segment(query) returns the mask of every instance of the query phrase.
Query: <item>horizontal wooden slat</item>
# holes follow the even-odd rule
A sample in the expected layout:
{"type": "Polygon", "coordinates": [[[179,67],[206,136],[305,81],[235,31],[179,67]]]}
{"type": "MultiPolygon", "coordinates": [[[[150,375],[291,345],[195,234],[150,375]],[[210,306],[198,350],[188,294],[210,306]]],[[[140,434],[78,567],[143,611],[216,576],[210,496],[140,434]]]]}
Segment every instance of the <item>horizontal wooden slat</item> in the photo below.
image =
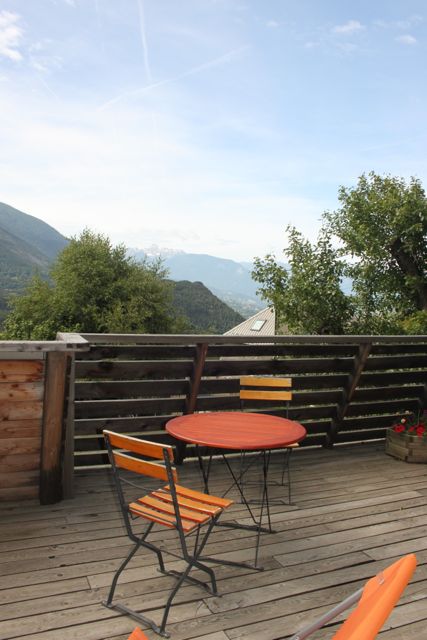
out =
{"type": "Polygon", "coordinates": [[[40,452],[41,441],[41,437],[22,437],[18,438],[4,438],[0,439],[0,456],[7,455],[16,455],[38,453],[40,452]]]}
{"type": "Polygon", "coordinates": [[[110,361],[76,362],[76,378],[101,378],[124,379],[141,379],[149,377],[159,377],[159,374],[163,374],[167,377],[185,377],[190,375],[192,370],[192,361],[166,361],[157,360],[153,361],[125,361],[120,362],[110,361]]]}
{"type": "MultiPolygon", "coordinates": [[[[148,475],[148,476],[167,481],[168,479],[166,468],[159,464],[137,459],[131,456],[117,452],[113,452],[115,463],[117,467],[131,471],[143,475],[148,475]]],[[[175,469],[173,471],[174,477],[176,474],[175,469]]]]}
{"type": "MultiPolygon", "coordinates": [[[[194,509],[213,516],[217,514],[221,509],[219,506],[212,505],[191,499],[178,495],[178,503],[184,507],[194,509]]],[[[174,501],[170,492],[162,491],[153,491],[152,495],[157,497],[164,501],[171,503],[174,501]]]]}
{"type": "Polygon", "coordinates": [[[389,413],[390,411],[394,411],[397,413],[408,410],[411,411],[416,411],[418,407],[418,403],[416,399],[404,399],[400,400],[391,400],[363,403],[354,403],[350,405],[348,412],[349,416],[373,414],[389,413]]]}
{"type": "Polygon", "coordinates": [[[244,376],[240,378],[240,386],[270,387],[290,388],[292,385],[292,378],[283,378],[268,376],[259,377],[253,376],[244,376]]]}
{"type": "Polygon", "coordinates": [[[166,422],[177,415],[160,415],[158,416],[139,416],[119,417],[111,418],[107,417],[90,419],[80,419],[75,421],[75,430],[77,435],[82,435],[94,433],[98,431],[101,435],[102,429],[107,428],[116,431],[127,433],[138,433],[148,429],[159,428],[163,428],[166,422]]]}
{"type": "Polygon", "coordinates": [[[0,456],[0,464],[2,472],[12,472],[34,470],[39,469],[40,463],[40,452],[35,453],[4,454],[0,456]]]}
{"type": "Polygon", "coordinates": [[[23,487],[33,486],[38,488],[39,478],[39,469],[36,470],[24,471],[6,472],[0,472],[0,487],[4,488],[23,487]]]}
{"type": "Polygon", "coordinates": [[[410,386],[392,386],[386,387],[364,388],[360,388],[356,390],[353,400],[355,402],[374,400],[380,398],[383,400],[387,399],[396,400],[399,398],[419,398],[423,391],[423,385],[412,385],[410,386]]]}
{"type": "Polygon", "coordinates": [[[4,488],[0,487],[0,501],[7,501],[5,502],[20,500],[24,500],[37,499],[39,492],[39,486],[25,486],[23,487],[16,487],[4,488]]]}
{"type": "Polygon", "coordinates": [[[366,370],[369,371],[375,370],[400,369],[406,369],[427,368],[427,355],[413,355],[411,354],[407,355],[404,354],[396,356],[373,356],[369,358],[366,364],[366,370]]]}
{"type": "MultiPolygon", "coordinates": [[[[218,506],[222,508],[227,508],[233,504],[232,500],[226,498],[222,498],[214,495],[205,494],[195,490],[190,489],[181,485],[177,485],[176,490],[178,495],[203,502],[207,504],[218,506]]],[[[167,488],[170,489],[169,485],[167,488]]]]}
{"type": "Polygon", "coordinates": [[[79,361],[114,359],[125,360],[142,360],[165,359],[171,360],[178,359],[191,359],[195,356],[196,346],[178,345],[105,345],[103,346],[95,346],[91,348],[89,352],[85,352],[75,355],[79,361]]]}
{"type": "MultiPolygon", "coordinates": [[[[173,528],[176,526],[176,519],[175,517],[165,513],[160,514],[159,512],[149,507],[135,502],[131,502],[128,506],[129,511],[134,515],[142,517],[158,524],[161,524],[168,527],[173,528]]],[[[190,530],[196,526],[198,526],[193,523],[189,523],[184,525],[184,531],[190,530]]]]}
{"type": "Polygon", "coordinates": [[[38,419],[42,417],[43,409],[43,405],[42,401],[26,401],[16,402],[7,400],[0,403],[0,420],[23,420],[27,419],[32,420],[38,419]]]}
{"type": "MultiPolygon", "coordinates": [[[[155,509],[163,513],[167,513],[171,515],[175,515],[175,511],[174,506],[166,501],[156,498],[151,495],[138,499],[138,503],[155,509]]],[[[203,513],[182,507],[179,511],[182,518],[201,524],[205,522],[210,517],[203,513]]]]}
{"type": "Polygon", "coordinates": [[[161,398],[157,399],[129,399],[113,400],[75,401],[75,415],[77,419],[82,418],[93,418],[105,416],[110,417],[132,415],[150,415],[158,413],[182,413],[185,408],[185,400],[181,398],[161,398]]]}
{"type": "Polygon", "coordinates": [[[204,375],[212,376],[241,374],[248,375],[252,374],[257,375],[263,374],[284,375],[297,373],[332,372],[349,372],[353,364],[353,360],[349,358],[300,358],[302,359],[284,360],[208,360],[205,362],[204,375]]]}
{"type": "Polygon", "coordinates": [[[426,379],[426,370],[411,370],[409,371],[374,372],[363,372],[363,373],[360,379],[359,386],[377,386],[381,387],[388,384],[392,385],[395,384],[399,384],[403,385],[416,383],[416,382],[424,384],[426,379]]]}
{"type": "Polygon", "coordinates": [[[92,344],[196,344],[200,343],[217,344],[239,344],[251,342],[260,343],[289,344],[317,344],[321,343],[340,344],[360,344],[373,342],[380,344],[384,343],[389,344],[397,343],[401,344],[410,343],[427,343],[426,335],[413,335],[409,336],[395,335],[382,335],[378,336],[366,335],[286,335],[266,336],[258,335],[252,338],[245,336],[225,336],[214,334],[186,334],[118,334],[82,333],[81,336],[92,344]]]}
{"type": "Polygon", "coordinates": [[[43,392],[44,388],[42,383],[25,383],[27,382],[19,383],[18,382],[8,383],[0,382],[0,402],[7,400],[10,400],[16,402],[27,400],[29,401],[34,400],[41,400],[43,397],[43,392]]]}
{"type": "Polygon", "coordinates": [[[0,382],[11,383],[18,382],[32,382],[41,381],[43,377],[44,365],[43,360],[0,360],[0,382]]]}
{"type": "Polygon", "coordinates": [[[117,447],[144,456],[146,456],[162,460],[164,459],[164,451],[166,451],[170,460],[173,460],[173,448],[167,445],[160,445],[156,443],[126,435],[118,434],[108,430],[104,430],[103,433],[112,447],[117,447]]]}
{"type": "Polygon", "coordinates": [[[34,420],[11,420],[13,421],[3,420],[0,424],[0,439],[16,438],[25,437],[23,438],[40,437],[41,435],[41,419],[36,419],[34,420]]]}
{"type": "Polygon", "coordinates": [[[272,391],[254,390],[242,389],[240,392],[240,398],[243,400],[260,400],[283,401],[288,401],[292,400],[292,392],[286,391],[272,391]]]}
{"type": "Polygon", "coordinates": [[[122,399],[139,398],[160,397],[164,398],[177,395],[185,395],[188,391],[189,384],[187,379],[176,380],[146,380],[134,381],[130,380],[122,381],[77,381],[75,385],[75,396],[77,400],[110,399],[122,399]]]}

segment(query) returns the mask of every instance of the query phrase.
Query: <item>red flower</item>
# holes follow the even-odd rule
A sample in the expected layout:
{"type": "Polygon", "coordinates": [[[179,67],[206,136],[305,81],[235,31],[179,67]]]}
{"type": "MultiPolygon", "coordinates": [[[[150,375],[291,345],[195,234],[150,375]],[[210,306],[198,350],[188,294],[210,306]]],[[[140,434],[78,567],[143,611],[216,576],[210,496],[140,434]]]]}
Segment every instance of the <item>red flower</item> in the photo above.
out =
{"type": "Polygon", "coordinates": [[[411,426],[408,431],[411,432],[415,431],[415,426],[411,426]]]}
{"type": "Polygon", "coordinates": [[[426,430],[424,426],[422,425],[418,425],[416,429],[417,436],[420,437],[424,434],[426,430]]]}
{"type": "Polygon", "coordinates": [[[398,425],[394,427],[394,431],[399,433],[400,432],[405,431],[405,427],[402,425],[398,425]]]}

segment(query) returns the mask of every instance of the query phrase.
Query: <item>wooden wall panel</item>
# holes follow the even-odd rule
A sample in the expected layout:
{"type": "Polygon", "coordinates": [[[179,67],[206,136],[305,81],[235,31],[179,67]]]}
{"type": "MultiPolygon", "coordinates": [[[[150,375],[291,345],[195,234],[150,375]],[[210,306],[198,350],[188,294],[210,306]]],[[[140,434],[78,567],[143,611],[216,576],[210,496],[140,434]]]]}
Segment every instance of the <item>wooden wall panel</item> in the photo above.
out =
{"type": "Polygon", "coordinates": [[[41,438],[41,424],[43,411],[44,375],[44,361],[39,357],[35,359],[0,360],[0,500],[10,500],[34,498],[38,496],[41,438]]]}

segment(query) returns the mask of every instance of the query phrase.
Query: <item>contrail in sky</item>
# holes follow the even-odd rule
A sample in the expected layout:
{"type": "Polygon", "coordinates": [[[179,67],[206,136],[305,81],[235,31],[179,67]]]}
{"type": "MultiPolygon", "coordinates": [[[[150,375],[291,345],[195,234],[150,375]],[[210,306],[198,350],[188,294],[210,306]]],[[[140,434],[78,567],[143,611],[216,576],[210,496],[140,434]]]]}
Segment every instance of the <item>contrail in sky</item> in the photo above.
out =
{"type": "Polygon", "coordinates": [[[144,66],[148,83],[152,85],[152,76],[149,62],[147,41],[145,24],[143,3],[142,0],[137,0],[138,9],[139,11],[140,31],[144,60],[144,66]]]}
{"type": "Polygon", "coordinates": [[[153,89],[178,81],[182,79],[196,74],[208,69],[230,61],[239,54],[249,48],[249,46],[244,46],[232,50],[212,60],[192,68],[176,76],[141,87],[131,91],[125,92],[111,99],[99,107],[98,110],[103,110],[125,98],[140,94],[153,89]]]}

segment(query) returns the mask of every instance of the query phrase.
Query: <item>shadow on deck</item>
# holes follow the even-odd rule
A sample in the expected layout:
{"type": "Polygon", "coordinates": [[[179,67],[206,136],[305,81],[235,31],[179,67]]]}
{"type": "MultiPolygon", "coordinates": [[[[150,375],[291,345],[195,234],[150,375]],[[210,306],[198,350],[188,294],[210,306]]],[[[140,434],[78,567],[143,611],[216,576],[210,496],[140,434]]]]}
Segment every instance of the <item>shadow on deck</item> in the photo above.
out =
{"type": "MultiPolygon", "coordinates": [[[[364,445],[348,445],[329,450],[300,450],[293,456],[293,493],[296,506],[272,506],[272,519],[276,534],[262,534],[260,554],[264,572],[222,567],[216,570],[221,597],[207,596],[200,588],[189,585],[180,589],[170,615],[168,628],[173,640],[196,638],[206,640],[267,640],[286,637],[355,590],[395,558],[415,551],[419,565],[398,606],[388,620],[380,637],[386,640],[402,640],[426,637],[427,609],[427,466],[402,463],[386,456],[383,443],[364,445]]],[[[104,608],[101,604],[116,568],[129,549],[108,472],[100,470],[90,473],[78,472],[76,499],[43,507],[31,501],[2,505],[0,529],[0,639],[29,638],[36,640],[124,640],[136,624],[131,619],[104,608]]],[[[150,616],[158,620],[172,579],[158,574],[154,557],[141,552],[133,560],[117,588],[117,597],[136,609],[151,609],[150,616]]],[[[207,552],[239,560],[253,560],[255,537],[252,532],[220,528],[211,536],[207,552]]],[[[196,488],[202,487],[198,470],[192,461],[179,468],[181,482],[196,488]]],[[[227,478],[219,462],[214,469],[212,490],[219,495],[227,478]]],[[[243,506],[236,503],[233,514],[240,520],[246,517],[243,506]]],[[[330,627],[312,638],[330,638],[330,627]]],[[[159,531],[159,539],[172,538],[175,533],[159,531]]],[[[281,473],[275,462],[272,475],[281,473]]],[[[159,637],[148,630],[148,637],[159,637]]]]}

